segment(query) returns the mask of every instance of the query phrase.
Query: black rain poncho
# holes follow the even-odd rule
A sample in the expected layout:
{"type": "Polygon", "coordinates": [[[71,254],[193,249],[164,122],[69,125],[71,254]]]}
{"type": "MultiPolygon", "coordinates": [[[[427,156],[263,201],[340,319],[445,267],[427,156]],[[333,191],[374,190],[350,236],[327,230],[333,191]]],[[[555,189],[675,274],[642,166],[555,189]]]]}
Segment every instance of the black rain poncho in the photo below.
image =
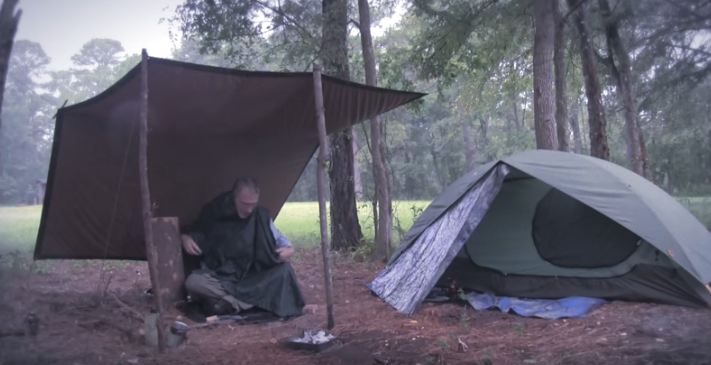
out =
{"type": "Polygon", "coordinates": [[[211,270],[228,293],[240,300],[283,317],[301,315],[304,303],[294,272],[290,264],[278,261],[275,238],[270,228],[270,216],[267,210],[259,206],[244,220],[238,216],[234,205],[233,192],[225,192],[204,206],[197,221],[189,228],[188,233],[200,247],[203,253],[202,260],[202,267],[211,270]]]}

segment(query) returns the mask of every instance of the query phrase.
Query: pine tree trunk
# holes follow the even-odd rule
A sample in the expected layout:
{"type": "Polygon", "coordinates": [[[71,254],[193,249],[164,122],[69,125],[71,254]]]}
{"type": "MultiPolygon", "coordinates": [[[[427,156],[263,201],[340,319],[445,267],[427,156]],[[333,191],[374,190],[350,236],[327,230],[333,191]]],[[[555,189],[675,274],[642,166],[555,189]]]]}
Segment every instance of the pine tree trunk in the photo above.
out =
{"type": "MultiPolygon", "coordinates": [[[[348,249],[358,246],[362,238],[362,233],[358,219],[354,185],[354,158],[352,146],[352,132],[350,128],[330,135],[331,163],[329,167],[331,206],[330,205],[331,223],[332,247],[337,250],[348,249]]],[[[349,78],[347,47],[347,0],[322,0],[322,7],[323,16],[321,57],[327,74],[346,80],[349,78]]]]}
{"type": "Polygon", "coordinates": [[[354,157],[353,174],[353,180],[355,196],[357,201],[363,200],[363,186],[361,170],[360,165],[356,156],[357,156],[361,148],[361,142],[359,138],[357,133],[352,130],[352,142],[351,146],[354,157]]]}
{"type": "Polygon", "coordinates": [[[610,153],[607,139],[606,122],[601,96],[601,88],[598,78],[596,61],[592,43],[590,37],[590,33],[587,24],[585,4],[580,4],[581,0],[568,0],[569,8],[575,9],[574,19],[579,33],[582,68],[585,84],[589,124],[590,150],[591,155],[602,159],[609,160],[610,153]]]}
{"type": "Polygon", "coordinates": [[[534,92],[534,121],[537,149],[557,149],[557,143],[554,112],[554,84],[553,71],[554,33],[553,0],[534,0],[534,15],[535,29],[533,54],[534,92]]]}
{"type": "Polygon", "coordinates": [[[463,117],[461,121],[462,125],[462,130],[465,154],[465,167],[467,171],[471,170],[475,167],[476,149],[476,145],[472,136],[470,122],[463,117]]]}
{"type": "MultiPolygon", "coordinates": [[[[1,113],[6,80],[14,39],[22,12],[21,10],[14,11],[19,0],[3,0],[0,10],[0,113],[1,113]]],[[[2,131],[2,120],[0,117],[0,131],[2,131]]]]}
{"type": "Polygon", "coordinates": [[[579,154],[583,154],[583,144],[579,120],[578,118],[579,114],[579,103],[576,97],[576,101],[573,105],[573,109],[571,114],[570,112],[570,126],[573,134],[574,146],[574,152],[579,154]]]}
{"type": "Polygon", "coordinates": [[[479,127],[479,131],[481,144],[479,145],[479,149],[480,153],[485,153],[486,150],[488,146],[488,120],[484,118],[481,114],[478,115],[479,127]]]}
{"type": "Polygon", "coordinates": [[[631,73],[631,68],[629,56],[623,44],[619,34],[617,21],[613,19],[608,1],[606,0],[599,0],[602,16],[605,22],[606,36],[609,53],[612,60],[612,73],[616,81],[619,96],[624,109],[626,137],[627,145],[627,156],[631,164],[632,170],[642,176],[646,176],[647,171],[643,136],[639,125],[636,102],[631,73]]]}
{"type": "MultiPolygon", "coordinates": [[[[391,191],[387,174],[387,163],[384,153],[384,146],[382,122],[378,116],[371,120],[372,155],[374,180],[378,209],[378,218],[375,241],[376,245],[376,258],[388,258],[390,251],[392,224],[392,208],[391,191]]],[[[369,4],[367,0],[358,0],[361,40],[366,80],[366,85],[377,86],[376,62],[370,29],[371,25],[369,4]]]]}
{"type": "Polygon", "coordinates": [[[565,24],[562,20],[560,5],[560,0],[553,0],[555,26],[554,57],[555,81],[556,107],[556,113],[555,113],[558,144],[558,149],[562,151],[569,151],[570,147],[568,123],[568,113],[566,69],[566,39],[565,35],[566,29],[565,24]]]}

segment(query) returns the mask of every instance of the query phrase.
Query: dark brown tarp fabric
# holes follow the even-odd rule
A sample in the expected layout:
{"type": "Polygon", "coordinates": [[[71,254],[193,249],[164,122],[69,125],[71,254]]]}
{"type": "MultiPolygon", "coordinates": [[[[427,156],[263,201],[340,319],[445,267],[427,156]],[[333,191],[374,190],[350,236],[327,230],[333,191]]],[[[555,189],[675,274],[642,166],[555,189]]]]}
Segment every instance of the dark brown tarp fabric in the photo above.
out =
{"type": "MultiPolygon", "coordinates": [[[[151,196],[155,216],[177,216],[182,224],[193,222],[203,204],[219,193],[229,189],[237,175],[253,175],[260,183],[262,191],[261,204],[276,216],[318,145],[312,73],[250,72],[198,65],[157,58],[148,58],[148,166],[151,196]]],[[[145,259],[138,169],[138,125],[140,86],[140,64],[106,91],[94,98],[58,111],[45,201],[34,256],[39,259],[54,258],[145,259]]],[[[324,76],[323,89],[327,131],[331,133],[413,101],[425,94],[371,87],[324,76]]]]}

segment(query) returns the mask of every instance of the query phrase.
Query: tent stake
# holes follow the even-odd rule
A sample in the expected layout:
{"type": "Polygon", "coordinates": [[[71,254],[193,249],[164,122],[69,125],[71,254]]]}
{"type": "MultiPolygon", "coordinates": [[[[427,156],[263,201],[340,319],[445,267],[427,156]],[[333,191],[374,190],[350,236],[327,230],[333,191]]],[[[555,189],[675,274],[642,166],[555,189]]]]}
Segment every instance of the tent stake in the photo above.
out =
{"type": "Polygon", "coordinates": [[[319,204],[319,215],[321,238],[321,247],[323,259],[326,297],[327,307],[327,328],[332,329],[335,325],[333,306],[333,284],[331,272],[330,255],[330,247],[331,245],[328,231],[325,190],[326,188],[326,168],[329,162],[329,148],[327,139],[321,74],[321,66],[314,63],[313,70],[315,110],[317,118],[316,119],[320,144],[318,157],[317,180],[317,185],[319,204]]]}
{"type": "Polygon", "coordinates": [[[152,218],[152,211],[148,177],[147,154],[148,112],[148,57],[146,49],[142,49],[141,76],[141,90],[139,116],[139,149],[138,153],[139,165],[140,186],[142,205],[142,213],[144,232],[144,238],[151,282],[157,307],[157,315],[156,324],[158,349],[161,353],[164,350],[165,340],[162,323],[163,302],[159,282],[158,275],[157,250],[153,239],[152,218]]]}

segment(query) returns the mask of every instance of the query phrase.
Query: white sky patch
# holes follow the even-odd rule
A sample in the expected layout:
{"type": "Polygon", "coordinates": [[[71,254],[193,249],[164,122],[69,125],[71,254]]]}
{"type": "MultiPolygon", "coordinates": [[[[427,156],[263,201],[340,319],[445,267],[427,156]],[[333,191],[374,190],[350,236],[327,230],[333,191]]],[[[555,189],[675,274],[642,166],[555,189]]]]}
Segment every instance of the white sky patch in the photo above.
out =
{"type": "Polygon", "coordinates": [[[142,48],[146,48],[150,56],[170,58],[173,47],[169,34],[169,26],[167,22],[160,22],[160,18],[168,18],[172,16],[175,8],[183,0],[20,0],[18,7],[23,11],[16,36],[17,40],[24,39],[38,42],[51,59],[49,68],[55,70],[68,69],[72,64],[70,57],[77,53],[85,43],[94,38],[110,38],[121,42],[127,54],[140,53],[142,48]]]}
{"type": "MultiPolygon", "coordinates": [[[[127,55],[140,53],[142,48],[146,48],[150,56],[167,58],[171,58],[173,49],[180,44],[175,44],[170,35],[170,25],[161,19],[173,17],[176,6],[182,4],[183,0],[20,0],[18,6],[23,12],[16,36],[16,40],[24,39],[38,42],[51,60],[48,69],[53,70],[63,70],[72,67],[71,56],[78,53],[83,45],[93,38],[108,38],[120,41],[127,55]]],[[[384,35],[386,31],[399,23],[405,12],[404,6],[397,6],[392,16],[382,20],[372,27],[373,38],[377,38],[384,35]]]]}
{"type": "Polygon", "coordinates": [[[384,35],[386,31],[392,28],[398,24],[401,20],[405,13],[405,6],[396,6],[392,16],[384,18],[377,23],[376,25],[371,27],[371,32],[372,36],[376,38],[384,35]]]}

